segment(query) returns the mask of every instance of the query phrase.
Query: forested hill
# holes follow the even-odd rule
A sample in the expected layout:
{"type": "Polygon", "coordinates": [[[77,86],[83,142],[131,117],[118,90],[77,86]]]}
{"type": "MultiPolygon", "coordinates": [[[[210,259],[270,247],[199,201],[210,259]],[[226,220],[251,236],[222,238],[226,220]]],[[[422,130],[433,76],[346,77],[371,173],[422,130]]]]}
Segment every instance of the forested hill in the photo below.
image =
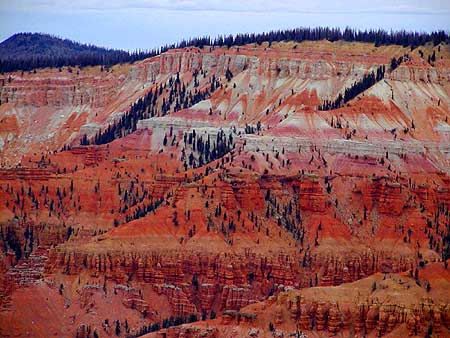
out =
{"type": "Polygon", "coordinates": [[[126,51],[103,48],[92,45],[84,44],[46,34],[36,33],[18,33],[0,43],[0,72],[5,72],[17,70],[29,70],[37,68],[50,67],[75,66],[109,65],[140,60],[157,54],[157,51],[133,52],[131,53],[126,51]]]}

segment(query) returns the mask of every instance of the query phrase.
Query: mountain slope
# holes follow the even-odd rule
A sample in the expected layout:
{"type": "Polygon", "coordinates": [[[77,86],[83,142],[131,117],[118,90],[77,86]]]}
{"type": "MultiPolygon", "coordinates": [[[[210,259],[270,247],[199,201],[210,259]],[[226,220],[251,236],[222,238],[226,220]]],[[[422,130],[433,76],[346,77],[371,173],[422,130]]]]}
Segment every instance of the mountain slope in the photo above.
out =
{"type": "Polygon", "coordinates": [[[195,47],[202,48],[206,46],[222,47],[241,46],[252,43],[260,45],[264,42],[269,42],[269,46],[274,42],[291,41],[299,43],[306,41],[317,41],[326,40],[332,42],[340,41],[374,43],[376,47],[394,45],[413,48],[430,43],[437,45],[443,42],[448,42],[449,36],[446,31],[436,31],[429,33],[420,32],[373,30],[359,30],[348,28],[344,29],[324,27],[304,27],[298,28],[266,32],[255,34],[242,34],[214,37],[206,36],[183,40],[176,44],[168,45],[149,52],[138,52],[130,54],[124,51],[116,50],[111,50],[61,39],[47,34],[33,33],[18,33],[0,44],[0,72],[7,72],[17,70],[28,70],[46,67],[60,67],[66,65],[74,66],[101,65],[109,65],[140,60],[176,48],[195,47]]]}
{"type": "Polygon", "coordinates": [[[0,45],[0,72],[7,72],[17,70],[29,70],[37,68],[50,67],[73,66],[77,65],[82,66],[102,64],[109,65],[125,62],[129,62],[149,57],[156,54],[156,52],[148,52],[130,53],[126,51],[103,48],[92,45],[84,44],[46,34],[36,33],[18,33],[3,41],[0,45]]]}
{"type": "Polygon", "coordinates": [[[93,53],[120,52],[87,44],[83,44],[66,39],[62,39],[52,35],[36,33],[18,33],[3,41],[0,45],[0,57],[21,58],[28,56],[50,56],[73,55],[79,53],[93,53]]]}
{"type": "Polygon", "coordinates": [[[76,71],[49,69],[0,75],[0,336],[43,336],[50,331],[59,336],[87,337],[90,330],[101,337],[114,335],[114,326],[132,337],[162,328],[158,336],[164,336],[166,327],[175,325],[166,337],[245,337],[259,329],[259,337],[288,336],[299,326],[309,337],[348,336],[350,332],[366,332],[368,336],[403,337],[416,332],[422,337],[431,328],[435,337],[448,337],[450,319],[448,259],[450,255],[450,45],[429,43],[419,47],[325,40],[266,42],[227,47],[182,47],[139,62],[111,67],[87,67],[76,71]],[[335,97],[380,67],[387,69],[382,79],[335,109],[319,110],[318,105],[335,97]],[[180,326],[182,322],[218,316],[215,320],[180,326]],[[392,70],[391,60],[406,55],[404,62],[392,70]]]}

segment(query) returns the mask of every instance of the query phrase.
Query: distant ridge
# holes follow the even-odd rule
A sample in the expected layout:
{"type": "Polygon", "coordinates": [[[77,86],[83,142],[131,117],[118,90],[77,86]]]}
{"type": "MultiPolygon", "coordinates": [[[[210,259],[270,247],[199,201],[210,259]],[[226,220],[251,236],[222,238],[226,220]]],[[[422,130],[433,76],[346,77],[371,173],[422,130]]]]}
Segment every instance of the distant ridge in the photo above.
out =
{"type": "Polygon", "coordinates": [[[131,53],[123,50],[109,49],[92,45],[79,43],[68,39],[64,39],[47,34],[37,33],[18,33],[0,43],[0,72],[6,72],[20,70],[30,70],[38,68],[51,67],[74,66],[111,65],[121,63],[132,62],[150,57],[156,55],[158,51],[139,51],[131,53]]]}
{"type": "Polygon", "coordinates": [[[200,47],[207,46],[231,46],[265,42],[292,41],[298,42],[323,40],[334,41],[340,40],[373,43],[377,46],[384,45],[399,45],[415,47],[429,43],[437,44],[449,41],[449,33],[444,31],[436,31],[431,33],[400,31],[370,30],[357,30],[349,28],[342,30],[338,28],[318,27],[314,28],[299,28],[258,33],[230,35],[213,38],[206,36],[183,40],[176,44],[168,45],[149,51],[137,51],[131,53],[123,50],[109,49],[76,42],[47,34],[37,33],[19,33],[12,36],[0,44],[0,73],[18,70],[29,70],[47,67],[78,66],[87,66],[102,65],[109,66],[120,63],[132,62],[157,55],[171,48],[182,48],[190,46],[200,47]]]}

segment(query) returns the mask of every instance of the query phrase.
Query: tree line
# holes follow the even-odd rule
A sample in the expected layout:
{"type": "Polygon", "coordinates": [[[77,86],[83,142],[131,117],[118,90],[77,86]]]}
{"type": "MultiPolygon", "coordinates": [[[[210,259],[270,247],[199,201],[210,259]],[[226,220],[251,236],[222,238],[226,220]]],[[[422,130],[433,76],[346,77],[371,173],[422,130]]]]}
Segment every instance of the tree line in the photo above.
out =
{"type": "Polygon", "coordinates": [[[385,67],[384,65],[377,68],[376,72],[370,72],[369,74],[365,74],[361,80],[357,81],[350,87],[345,89],[343,94],[339,93],[336,99],[331,101],[325,100],[322,105],[319,105],[318,109],[323,111],[337,109],[341,107],[346,103],[354,98],[358,95],[366,90],[384,78],[385,67]]]}
{"type": "MultiPolygon", "coordinates": [[[[343,94],[340,92],[335,100],[325,100],[322,104],[318,106],[318,110],[324,111],[336,109],[340,108],[346,103],[353,99],[360,94],[371,87],[375,84],[383,79],[385,75],[386,71],[385,65],[380,65],[376,70],[364,75],[362,79],[353,83],[351,87],[345,89],[343,94]]],[[[397,68],[402,62],[409,59],[409,57],[407,54],[398,58],[392,57],[390,65],[390,69],[391,72],[397,68]]]]}
{"type": "Polygon", "coordinates": [[[354,29],[348,27],[343,30],[339,28],[319,27],[302,27],[293,29],[277,30],[261,33],[251,33],[223,36],[219,36],[214,39],[208,36],[184,40],[175,46],[178,48],[182,48],[190,46],[202,47],[207,46],[236,46],[254,43],[260,44],[264,42],[295,41],[295,42],[310,41],[327,40],[331,42],[341,40],[352,42],[362,42],[373,43],[377,46],[384,45],[397,45],[418,47],[431,41],[435,45],[448,41],[449,37],[448,32],[442,30],[429,33],[407,31],[403,30],[399,31],[388,31],[381,29],[360,30],[354,29]]]}
{"type": "Polygon", "coordinates": [[[60,68],[65,66],[72,67],[78,66],[83,67],[100,65],[109,66],[122,63],[130,63],[157,55],[168,50],[170,46],[162,47],[158,49],[148,50],[144,51],[138,50],[130,52],[122,50],[99,47],[92,45],[79,43],[66,39],[61,39],[53,35],[34,33],[20,33],[14,35],[0,44],[0,73],[20,70],[25,71],[30,71],[34,69],[50,67],[60,68]]]}
{"type": "MultiPolygon", "coordinates": [[[[167,83],[157,85],[155,89],[150,90],[144,97],[138,99],[135,103],[130,106],[129,110],[105,129],[100,131],[91,139],[84,135],[80,138],[80,145],[87,145],[94,144],[98,145],[105,144],[136,131],[138,121],[144,119],[156,116],[165,116],[171,111],[175,112],[180,110],[189,108],[201,101],[207,99],[216,89],[222,87],[219,80],[214,74],[209,80],[210,84],[205,89],[201,90],[197,88],[199,84],[197,81],[198,71],[194,71],[194,87],[193,91],[186,88],[186,84],[181,81],[179,73],[176,74],[175,78],[170,78],[167,83]],[[168,95],[163,94],[168,90],[168,95]]],[[[202,70],[202,74],[206,79],[206,74],[202,70]]],[[[164,142],[167,143],[167,138],[164,142]]]]}
{"type": "Polygon", "coordinates": [[[195,130],[188,133],[184,133],[183,138],[184,142],[184,146],[181,152],[181,157],[185,171],[189,168],[197,168],[202,166],[222,157],[233,149],[235,144],[233,137],[232,132],[227,135],[221,128],[217,133],[215,137],[208,134],[204,140],[202,136],[197,134],[195,130]],[[186,152],[189,147],[191,151],[188,157],[186,152]]]}
{"type": "MultiPolygon", "coordinates": [[[[163,319],[162,323],[158,322],[152,323],[148,325],[145,325],[140,328],[136,334],[129,336],[134,338],[143,336],[149,333],[156,332],[164,328],[169,328],[173,326],[178,326],[187,323],[197,322],[199,319],[197,314],[191,314],[185,317],[180,316],[176,317],[171,316],[171,317],[163,319]]],[[[212,310],[210,317],[211,319],[215,319],[215,314],[212,310]]],[[[206,320],[206,315],[202,315],[202,320],[206,320]]]]}
{"type": "Polygon", "coordinates": [[[384,45],[394,45],[410,46],[414,48],[430,42],[436,45],[442,42],[448,42],[449,38],[448,32],[442,30],[429,33],[406,31],[387,31],[382,29],[360,30],[349,28],[344,29],[324,27],[304,27],[295,29],[277,30],[261,33],[251,33],[213,37],[207,36],[192,38],[151,50],[130,52],[122,50],[108,49],[80,43],[65,39],[61,39],[51,35],[26,33],[17,34],[0,44],[0,73],[9,72],[19,70],[28,71],[38,68],[51,67],[78,66],[82,67],[100,65],[111,66],[115,64],[133,62],[161,54],[169,49],[190,47],[219,46],[239,46],[252,43],[260,44],[264,42],[294,41],[296,42],[326,40],[331,42],[341,40],[352,42],[362,42],[373,43],[377,46],[384,45]]]}

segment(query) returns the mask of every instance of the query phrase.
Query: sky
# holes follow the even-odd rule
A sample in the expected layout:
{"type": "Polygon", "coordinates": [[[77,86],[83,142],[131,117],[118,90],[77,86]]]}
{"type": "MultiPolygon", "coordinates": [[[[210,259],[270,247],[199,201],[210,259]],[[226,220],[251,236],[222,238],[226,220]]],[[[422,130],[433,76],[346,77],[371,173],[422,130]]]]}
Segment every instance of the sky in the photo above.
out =
{"type": "Polygon", "coordinates": [[[398,30],[402,29],[418,31],[450,30],[450,0],[321,0],[285,0],[281,1],[261,0],[108,0],[0,0],[0,42],[17,32],[37,32],[48,33],[81,42],[94,44],[99,46],[131,50],[140,49],[149,49],[176,42],[189,37],[209,35],[214,37],[218,35],[255,32],[310,26],[349,27],[362,29],[379,28],[398,30]]]}

